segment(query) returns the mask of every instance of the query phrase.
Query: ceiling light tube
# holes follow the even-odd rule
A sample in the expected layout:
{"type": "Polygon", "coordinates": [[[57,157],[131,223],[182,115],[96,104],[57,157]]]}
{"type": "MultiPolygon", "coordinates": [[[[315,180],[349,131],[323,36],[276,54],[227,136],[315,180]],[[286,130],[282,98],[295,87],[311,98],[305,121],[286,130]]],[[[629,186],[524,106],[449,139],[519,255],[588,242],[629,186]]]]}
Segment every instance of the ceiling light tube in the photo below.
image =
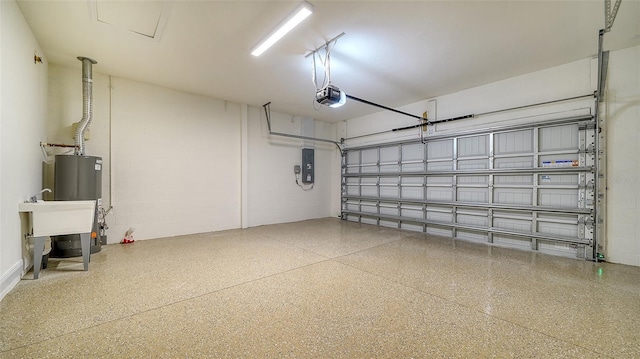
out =
{"type": "Polygon", "coordinates": [[[286,34],[310,15],[313,11],[312,5],[306,2],[303,2],[283,21],[278,26],[278,27],[265,38],[256,46],[252,49],[251,54],[256,57],[259,56],[279,40],[286,34]]]}

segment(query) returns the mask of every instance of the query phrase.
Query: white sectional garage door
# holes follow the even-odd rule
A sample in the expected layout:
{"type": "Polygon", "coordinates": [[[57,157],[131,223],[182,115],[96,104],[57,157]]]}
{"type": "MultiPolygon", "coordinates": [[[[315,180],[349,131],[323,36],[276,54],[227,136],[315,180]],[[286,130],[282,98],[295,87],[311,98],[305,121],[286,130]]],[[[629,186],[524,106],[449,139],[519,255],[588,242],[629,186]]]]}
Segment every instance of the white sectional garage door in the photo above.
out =
{"type": "Polygon", "coordinates": [[[595,173],[594,119],[590,115],[552,120],[531,125],[502,126],[447,135],[427,137],[423,140],[379,144],[344,149],[342,172],[342,218],[348,220],[401,228],[474,241],[488,242],[504,246],[518,247],[593,260],[594,231],[595,173]]]}

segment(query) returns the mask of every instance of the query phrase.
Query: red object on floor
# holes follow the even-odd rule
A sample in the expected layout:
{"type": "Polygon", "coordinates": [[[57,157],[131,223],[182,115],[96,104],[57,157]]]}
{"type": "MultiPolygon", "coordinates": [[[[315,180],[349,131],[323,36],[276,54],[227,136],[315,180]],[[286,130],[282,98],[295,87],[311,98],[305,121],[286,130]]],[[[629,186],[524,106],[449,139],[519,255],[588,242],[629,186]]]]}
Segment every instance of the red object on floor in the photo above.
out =
{"type": "Polygon", "coordinates": [[[131,239],[131,240],[125,238],[119,243],[124,244],[132,243],[136,240],[131,239]]]}

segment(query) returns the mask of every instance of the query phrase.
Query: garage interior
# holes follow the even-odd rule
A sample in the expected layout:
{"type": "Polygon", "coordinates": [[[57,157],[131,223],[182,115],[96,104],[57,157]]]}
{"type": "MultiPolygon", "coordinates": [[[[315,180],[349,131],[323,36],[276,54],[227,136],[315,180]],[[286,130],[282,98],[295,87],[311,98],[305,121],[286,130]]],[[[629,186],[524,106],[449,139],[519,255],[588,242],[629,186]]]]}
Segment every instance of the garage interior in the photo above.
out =
{"type": "Polygon", "coordinates": [[[513,1],[272,2],[172,1],[7,1],[1,2],[1,123],[0,352],[5,357],[630,357],[640,356],[640,335],[635,328],[640,314],[640,194],[639,129],[640,111],[640,3],[636,1],[519,2],[513,1]],[[101,185],[96,198],[90,264],[82,261],[79,244],[70,255],[60,252],[67,237],[47,235],[43,269],[29,215],[18,210],[23,202],[62,200],[59,175],[62,159],[97,158],[89,167],[101,185]],[[259,56],[250,52],[301,8],[310,16],[259,56]]]}

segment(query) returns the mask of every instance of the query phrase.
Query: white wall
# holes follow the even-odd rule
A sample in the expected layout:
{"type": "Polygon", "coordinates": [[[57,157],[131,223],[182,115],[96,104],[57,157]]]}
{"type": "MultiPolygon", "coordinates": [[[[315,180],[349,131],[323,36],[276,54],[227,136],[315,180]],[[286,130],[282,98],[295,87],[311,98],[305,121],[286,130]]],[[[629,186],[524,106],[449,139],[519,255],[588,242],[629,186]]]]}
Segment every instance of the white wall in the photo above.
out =
{"type": "Polygon", "coordinates": [[[607,235],[608,244],[607,251],[608,260],[616,262],[640,266],[640,193],[640,161],[638,157],[640,153],[640,46],[610,53],[607,89],[607,99],[604,110],[607,126],[607,235]]]}
{"type": "Polygon", "coordinates": [[[240,158],[240,105],[205,97],[122,79],[114,79],[112,106],[112,136],[113,204],[115,208],[114,241],[119,241],[129,226],[136,228],[135,237],[141,239],[214,231],[240,227],[240,158]]]}
{"type": "MultiPolygon", "coordinates": [[[[605,241],[607,261],[640,266],[640,225],[637,220],[640,203],[640,165],[638,160],[640,133],[639,129],[640,83],[640,46],[629,49],[611,52],[609,64],[608,96],[606,106],[608,155],[607,176],[609,186],[607,196],[607,229],[605,241]]],[[[563,65],[415,103],[401,108],[408,113],[421,114],[427,110],[433,110],[435,100],[436,116],[430,111],[429,119],[442,119],[497,110],[593,93],[596,82],[596,61],[591,58],[563,65]]],[[[532,108],[436,125],[432,129],[438,134],[474,128],[484,128],[499,124],[504,121],[530,123],[560,116],[589,114],[592,109],[594,99],[589,98],[532,108]]],[[[341,125],[340,137],[350,137],[415,124],[415,119],[385,112],[346,121],[341,125]]],[[[346,143],[351,146],[417,137],[417,129],[350,140],[346,143]]]]}
{"type": "Polygon", "coordinates": [[[0,166],[0,300],[17,283],[30,261],[21,232],[25,217],[21,220],[16,205],[41,189],[41,158],[39,142],[45,140],[45,126],[47,94],[47,61],[19,9],[13,0],[0,2],[0,166]],[[34,52],[43,58],[43,63],[34,64],[34,52]]]}
{"type": "MultiPolygon", "coordinates": [[[[508,79],[415,103],[401,108],[408,113],[419,115],[430,109],[428,117],[432,120],[439,120],[472,114],[479,114],[524,105],[589,94],[596,88],[592,80],[593,67],[591,58],[508,79]],[[433,114],[431,100],[436,102],[436,115],[433,114]]],[[[492,126],[506,121],[512,122],[526,122],[541,121],[548,117],[536,115],[554,112],[580,113],[588,113],[593,102],[592,98],[583,100],[479,117],[478,118],[438,124],[432,129],[438,134],[464,129],[492,126]]],[[[388,112],[380,112],[375,114],[350,120],[343,124],[341,136],[350,137],[416,124],[416,120],[408,117],[388,112]]],[[[348,141],[347,145],[352,146],[383,141],[411,138],[418,136],[419,132],[415,129],[362,138],[348,141]]]]}
{"type": "MultiPolygon", "coordinates": [[[[339,215],[339,171],[340,157],[334,144],[315,143],[316,181],[313,191],[303,192],[294,182],[293,165],[301,162],[301,140],[269,136],[263,109],[228,102],[119,78],[112,78],[100,73],[100,60],[94,67],[94,116],[90,129],[90,139],[86,142],[87,154],[103,157],[103,207],[114,206],[113,214],[107,217],[109,243],[119,243],[128,227],[135,227],[134,238],[138,240],[212,231],[241,227],[241,216],[245,212],[247,226],[277,223],[339,215]],[[245,173],[245,198],[241,197],[243,169],[245,173]],[[241,127],[244,115],[247,127],[244,135],[241,127]],[[248,109],[243,116],[243,106],[248,109]]],[[[81,69],[79,60],[76,68],[50,64],[49,77],[49,120],[47,124],[48,142],[73,143],[71,125],[82,117],[81,69]]],[[[274,130],[301,135],[301,118],[273,112],[274,130]]],[[[332,139],[336,137],[336,125],[314,120],[314,136],[332,139]]]]}
{"type": "MultiPolygon", "coordinates": [[[[279,136],[269,135],[265,115],[263,108],[249,107],[248,116],[248,162],[249,166],[248,181],[249,186],[248,197],[248,225],[254,226],[333,216],[337,216],[339,212],[331,209],[336,180],[339,181],[339,173],[336,169],[339,164],[339,157],[337,148],[334,144],[322,142],[312,142],[279,136]],[[312,190],[304,191],[295,183],[294,165],[301,165],[303,144],[315,147],[315,182],[312,190]]],[[[271,117],[272,131],[334,140],[336,135],[336,125],[314,120],[313,133],[303,132],[301,124],[303,119],[299,117],[272,112],[271,117]]]]}
{"type": "MultiPolygon", "coordinates": [[[[135,228],[134,238],[138,240],[212,231],[240,227],[240,203],[238,199],[240,191],[240,105],[174,90],[100,74],[100,62],[97,63],[93,68],[93,118],[90,128],[90,136],[86,143],[86,155],[103,157],[102,192],[104,209],[114,206],[113,212],[106,218],[108,226],[108,243],[118,243],[130,227],[135,228]]],[[[73,143],[71,125],[82,117],[82,87],[80,61],[76,68],[54,65],[50,65],[48,140],[57,143],[73,143]]]]}

